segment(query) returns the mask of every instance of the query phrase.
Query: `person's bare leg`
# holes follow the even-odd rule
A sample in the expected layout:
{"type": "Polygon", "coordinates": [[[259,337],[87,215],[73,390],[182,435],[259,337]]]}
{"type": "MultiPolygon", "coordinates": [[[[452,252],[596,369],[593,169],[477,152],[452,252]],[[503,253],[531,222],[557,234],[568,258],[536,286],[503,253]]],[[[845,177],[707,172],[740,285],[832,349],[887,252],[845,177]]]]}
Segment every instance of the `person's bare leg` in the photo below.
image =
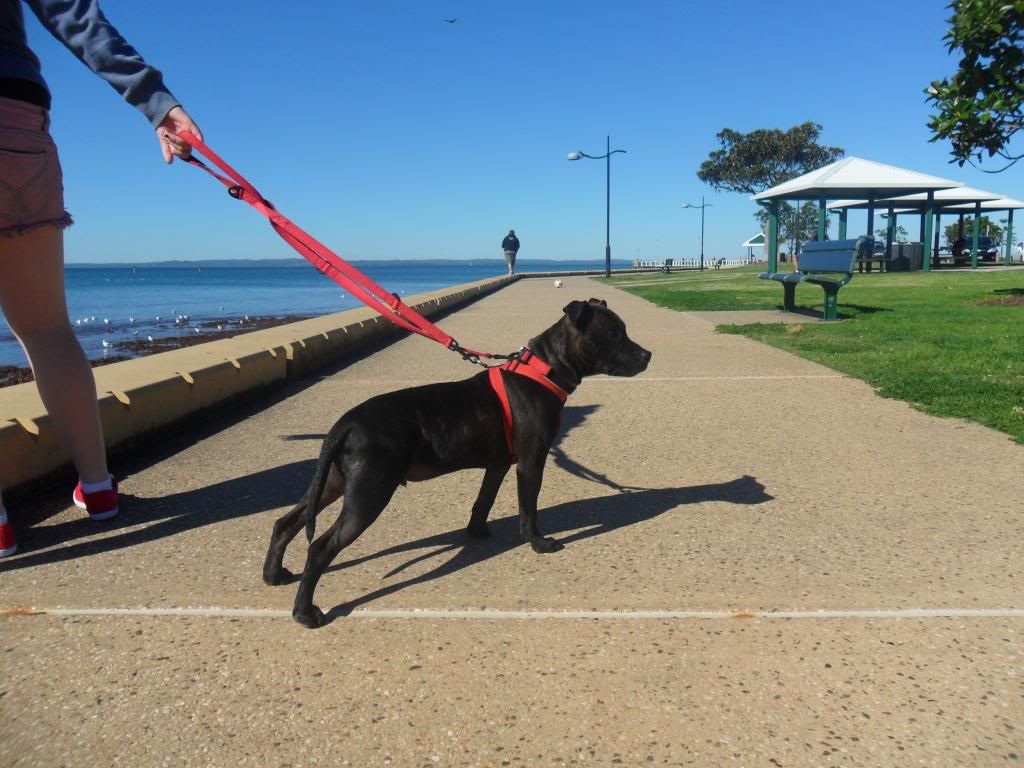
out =
{"type": "Polygon", "coordinates": [[[64,292],[63,231],[53,227],[44,227],[13,237],[0,236],[0,308],[25,351],[33,371],[41,398],[52,419],[60,441],[69,453],[83,483],[99,483],[108,478],[104,441],[97,405],[97,395],[92,370],[69,323],[64,292]]]}

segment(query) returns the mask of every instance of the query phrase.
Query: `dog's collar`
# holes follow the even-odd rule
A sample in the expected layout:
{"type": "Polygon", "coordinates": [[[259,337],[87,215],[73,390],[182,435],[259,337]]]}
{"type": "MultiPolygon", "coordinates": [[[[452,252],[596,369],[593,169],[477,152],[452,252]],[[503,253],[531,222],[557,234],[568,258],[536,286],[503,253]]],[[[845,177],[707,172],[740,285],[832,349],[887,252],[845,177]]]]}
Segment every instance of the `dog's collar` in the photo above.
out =
{"type": "Polygon", "coordinates": [[[489,382],[501,405],[505,442],[513,463],[518,460],[514,450],[512,429],[513,425],[511,407],[509,402],[502,371],[508,371],[528,378],[540,384],[557,396],[563,404],[575,388],[576,384],[569,384],[565,388],[551,379],[552,367],[527,348],[523,346],[512,360],[500,366],[493,367],[488,370],[489,382]]]}

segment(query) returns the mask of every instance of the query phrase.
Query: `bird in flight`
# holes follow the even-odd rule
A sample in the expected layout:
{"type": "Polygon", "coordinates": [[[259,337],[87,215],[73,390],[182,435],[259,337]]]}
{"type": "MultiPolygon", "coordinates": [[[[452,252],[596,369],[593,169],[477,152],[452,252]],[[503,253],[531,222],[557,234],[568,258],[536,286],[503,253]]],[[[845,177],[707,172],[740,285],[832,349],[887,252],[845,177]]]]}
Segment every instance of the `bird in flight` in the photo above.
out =
{"type": "Polygon", "coordinates": [[[446,18],[445,21],[450,24],[455,24],[458,20],[457,16],[454,18],[446,18]]]}

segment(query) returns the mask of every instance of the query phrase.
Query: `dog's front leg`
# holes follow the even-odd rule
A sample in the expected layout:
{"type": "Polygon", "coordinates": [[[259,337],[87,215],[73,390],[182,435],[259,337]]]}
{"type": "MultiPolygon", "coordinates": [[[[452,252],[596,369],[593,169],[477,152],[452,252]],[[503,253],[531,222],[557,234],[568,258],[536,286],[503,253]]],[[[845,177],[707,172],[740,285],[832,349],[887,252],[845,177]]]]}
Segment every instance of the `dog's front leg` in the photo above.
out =
{"type": "Polygon", "coordinates": [[[553,538],[545,537],[540,533],[537,522],[537,504],[542,483],[545,463],[547,454],[546,450],[536,457],[521,457],[517,467],[517,481],[519,504],[520,530],[522,534],[529,542],[534,551],[540,553],[551,553],[563,549],[563,545],[553,538]]]}
{"type": "Polygon", "coordinates": [[[485,538],[491,536],[487,524],[487,519],[501,485],[511,465],[505,465],[496,467],[490,467],[486,469],[482,485],[472,509],[471,518],[467,527],[467,533],[472,538],[485,538]]]}

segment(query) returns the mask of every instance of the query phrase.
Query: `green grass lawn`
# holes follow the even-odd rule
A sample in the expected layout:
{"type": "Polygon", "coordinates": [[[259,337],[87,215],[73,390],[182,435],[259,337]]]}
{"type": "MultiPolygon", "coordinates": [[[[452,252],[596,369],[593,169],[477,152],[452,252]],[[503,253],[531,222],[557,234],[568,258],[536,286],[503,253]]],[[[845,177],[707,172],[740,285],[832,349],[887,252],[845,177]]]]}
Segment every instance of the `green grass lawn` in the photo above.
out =
{"type": "MultiPolygon", "coordinates": [[[[1024,444],[1024,268],[1006,271],[858,274],[839,292],[839,312],[844,322],[828,324],[811,323],[795,325],[768,324],[719,326],[719,332],[739,334],[778,347],[869,382],[881,395],[907,401],[929,414],[966,418],[1010,434],[1024,444]]],[[[763,265],[735,269],[665,275],[635,275],[611,279],[613,284],[658,305],[681,311],[781,309],[783,289],[779,283],[755,279],[763,265]]],[[[796,305],[821,311],[823,292],[818,286],[803,284],[796,289],[796,305]]]]}

